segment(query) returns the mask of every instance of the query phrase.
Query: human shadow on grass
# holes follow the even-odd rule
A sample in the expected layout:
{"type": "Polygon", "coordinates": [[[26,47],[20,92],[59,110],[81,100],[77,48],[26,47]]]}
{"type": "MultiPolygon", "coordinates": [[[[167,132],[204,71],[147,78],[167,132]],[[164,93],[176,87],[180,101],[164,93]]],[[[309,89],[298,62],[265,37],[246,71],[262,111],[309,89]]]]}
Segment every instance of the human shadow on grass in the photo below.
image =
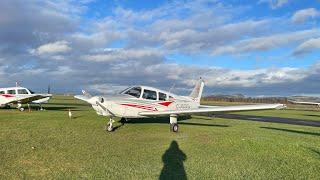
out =
{"type": "Polygon", "coordinates": [[[182,180],[186,180],[187,178],[187,176],[184,167],[183,160],[184,162],[187,158],[186,154],[180,149],[178,144],[176,141],[172,141],[169,147],[165,152],[162,157],[163,164],[164,164],[160,175],[159,178],[159,180],[166,180],[170,179],[174,180],[177,179],[182,180]]]}
{"type": "Polygon", "coordinates": [[[301,134],[312,135],[316,136],[320,136],[320,133],[310,132],[304,131],[294,130],[281,128],[267,127],[261,127],[259,128],[274,130],[288,132],[301,134]]]}

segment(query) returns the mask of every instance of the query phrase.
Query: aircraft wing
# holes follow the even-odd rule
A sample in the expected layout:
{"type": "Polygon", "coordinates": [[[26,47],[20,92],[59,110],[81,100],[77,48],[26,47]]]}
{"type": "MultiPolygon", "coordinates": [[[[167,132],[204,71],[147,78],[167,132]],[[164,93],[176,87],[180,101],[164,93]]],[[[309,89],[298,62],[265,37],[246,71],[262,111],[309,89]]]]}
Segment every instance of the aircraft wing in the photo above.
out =
{"type": "Polygon", "coordinates": [[[88,102],[90,98],[88,96],[82,95],[78,95],[74,96],[75,98],[80,100],[88,102]]]}
{"type": "Polygon", "coordinates": [[[144,116],[161,116],[175,114],[179,115],[184,114],[191,114],[217,112],[225,112],[244,111],[257,110],[276,109],[280,109],[285,108],[285,105],[281,104],[256,104],[254,105],[246,105],[226,106],[203,106],[199,108],[195,109],[183,110],[178,110],[158,111],[150,111],[140,112],[139,115],[144,116]]]}
{"type": "Polygon", "coordinates": [[[17,96],[13,99],[10,101],[5,102],[8,104],[9,103],[23,103],[21,104],[29,103],[33,101],[34,101],[45,98],[53,96],[50,94],[31,94],[29,95],[17,96]]]}
{"type": "Polygon", "coordinates": [[[320,102],[309,102],[295,101],[288,101],[295,104],[299,104],[312,105],[316,105],[320,106],[320,102]]]}

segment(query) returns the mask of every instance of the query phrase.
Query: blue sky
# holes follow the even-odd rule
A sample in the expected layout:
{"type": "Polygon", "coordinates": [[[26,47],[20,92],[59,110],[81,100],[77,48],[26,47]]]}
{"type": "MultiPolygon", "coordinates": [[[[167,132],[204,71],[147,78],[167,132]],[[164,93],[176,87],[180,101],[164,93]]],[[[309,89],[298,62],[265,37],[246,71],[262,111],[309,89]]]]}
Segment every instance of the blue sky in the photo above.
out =
{"type": "Polygon", "coordinates": [[[228,1],[214,0],[172,0],[168,1],[126,0],[45,0],[41,1],[27,0],[2,0],[0,4],[0,60],[0,85],[9,86],[18,81],[35,90],[41,90],[49,84],[57,92],[78,92],[82,89],[104,93],[118,90],[132,84],[143,84],[165,89],[169,89],[173,83],[177,85],[177,93],[188,93],[199,76],[206,80],[206,94],[219,93],[243,93],[249,95],[280,95],[319,94],[320,84],[320,31],[319,27],[320,15],[320,1],[267,0],[249,1],[232,0],[228,1]]]}
{"type": "MultiPolygon", "coordinates": [[[[202,66],[208,66],[206,65],[228,68],[250,69],[267,66],[284,67],[306,67],[315,63],[318,59],[317,52],[310,53],[302,57],[290,57],[290,49],[295,46],[289,44],[286,46],[265,51],[253,52],[241,56],[239,55],[223,55],[213,56],[207,53],[187,54],[187,52],[180,52],[167,54],[167,59],[183,64],[194,64],[202,66]],[[236,61],[239,63],[234,63],[236,61]]],[[[248,0],[244,1],[234,0],[228,1],[214,1],[206,3],[210,12],[210,7],[215,7],[217,3],[221,3],[225,6],[238,7],[240,12],[234,18],[231,22],[238,22],[243,20],[252,19],[258,20],[263,19],[279,18],[280,19],[290,19],[295,12],[302,9],[314,8],[319,9],[319,1],[308,1],[307,3],[304,1],[284,1],[284,4],[279,7],[272,7],[272,2],[275,3],[278,1],[256,1],[248,0]]],[[[174,1],[161,0],[157,1],[139,0],[134,1],[124,0],[109,1],[100,0],[89,3],[87,12],[82,16],[94,20],[101,19],[107,16],[114,16],[114,9],[119,7],[130,10],[135,12],[152,10],[171,3],[174,1]]],[[[319,27],[319,18],[314,18],[304,24],[289,24],[274,28],[276,32],[287,32],[319,27]]],[[[113,47],[121,48],[126,45],[120,42],[121,43],[114,43],[113,47]]],[[[181,20],[191,15],[187,13],[180,16],[181,20]]],[[[171,19],[169,15],[166,19],[171,19]]],[[[180,1],[184,3],[188,1],[180,1]]]]}

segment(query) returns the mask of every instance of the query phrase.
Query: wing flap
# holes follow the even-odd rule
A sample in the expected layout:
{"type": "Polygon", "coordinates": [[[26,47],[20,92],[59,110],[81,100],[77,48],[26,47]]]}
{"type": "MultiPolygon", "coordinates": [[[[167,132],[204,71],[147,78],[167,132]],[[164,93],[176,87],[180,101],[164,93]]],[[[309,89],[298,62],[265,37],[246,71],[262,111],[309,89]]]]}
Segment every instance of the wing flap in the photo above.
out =
{"type": "Polygon", "coordinates": [[[195,109],[185,110],[170,110],[166,111],[146,112],[140,112],[139,115],[144,116],[161,116],[173,114],[194,114],[201,113],[220,112],[225,112],[244,111],[258,110],[275,109],[280,109],[285,108],[285,105],[281,104],[258,104],[256,105],[247,105],[227,106],[214,106],[210,107],[208,106],[195,109]]]}

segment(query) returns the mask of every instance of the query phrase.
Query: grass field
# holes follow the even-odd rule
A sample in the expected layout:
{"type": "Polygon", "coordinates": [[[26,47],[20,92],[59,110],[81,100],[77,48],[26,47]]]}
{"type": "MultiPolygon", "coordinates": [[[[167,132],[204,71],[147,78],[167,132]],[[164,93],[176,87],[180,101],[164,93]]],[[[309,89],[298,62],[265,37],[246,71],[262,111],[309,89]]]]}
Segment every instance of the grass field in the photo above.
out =
{"type": "MultiPolygon", "coordinates": [[[[62,96],[57,96],[46,106],[47,111],[20,112],[15,109],[0,109],[0,179],[42,179],[46,178],[63,179],[164,179],[172,178],[193,179],[320,179],[320,128],[281,124],[232,120],[195,116],[191,119],[178,122],[180,126],[180,133],[170,133],[168,122],[161,119],[149,119],[133,121],[118,128],[112,134],[102,130],[107,121],[105,117],[97,116],[90,107],[70,97],[62,96]],[[68,108],[73,111],[74,119],[68,119],[68,108]]],[[[280,110],[278,111],[267,111],[245,112],[249,114],[268,115],[283,117],[291,117],[314,120],[319,120],[320,112],[292,110],[280,110]]]]}

